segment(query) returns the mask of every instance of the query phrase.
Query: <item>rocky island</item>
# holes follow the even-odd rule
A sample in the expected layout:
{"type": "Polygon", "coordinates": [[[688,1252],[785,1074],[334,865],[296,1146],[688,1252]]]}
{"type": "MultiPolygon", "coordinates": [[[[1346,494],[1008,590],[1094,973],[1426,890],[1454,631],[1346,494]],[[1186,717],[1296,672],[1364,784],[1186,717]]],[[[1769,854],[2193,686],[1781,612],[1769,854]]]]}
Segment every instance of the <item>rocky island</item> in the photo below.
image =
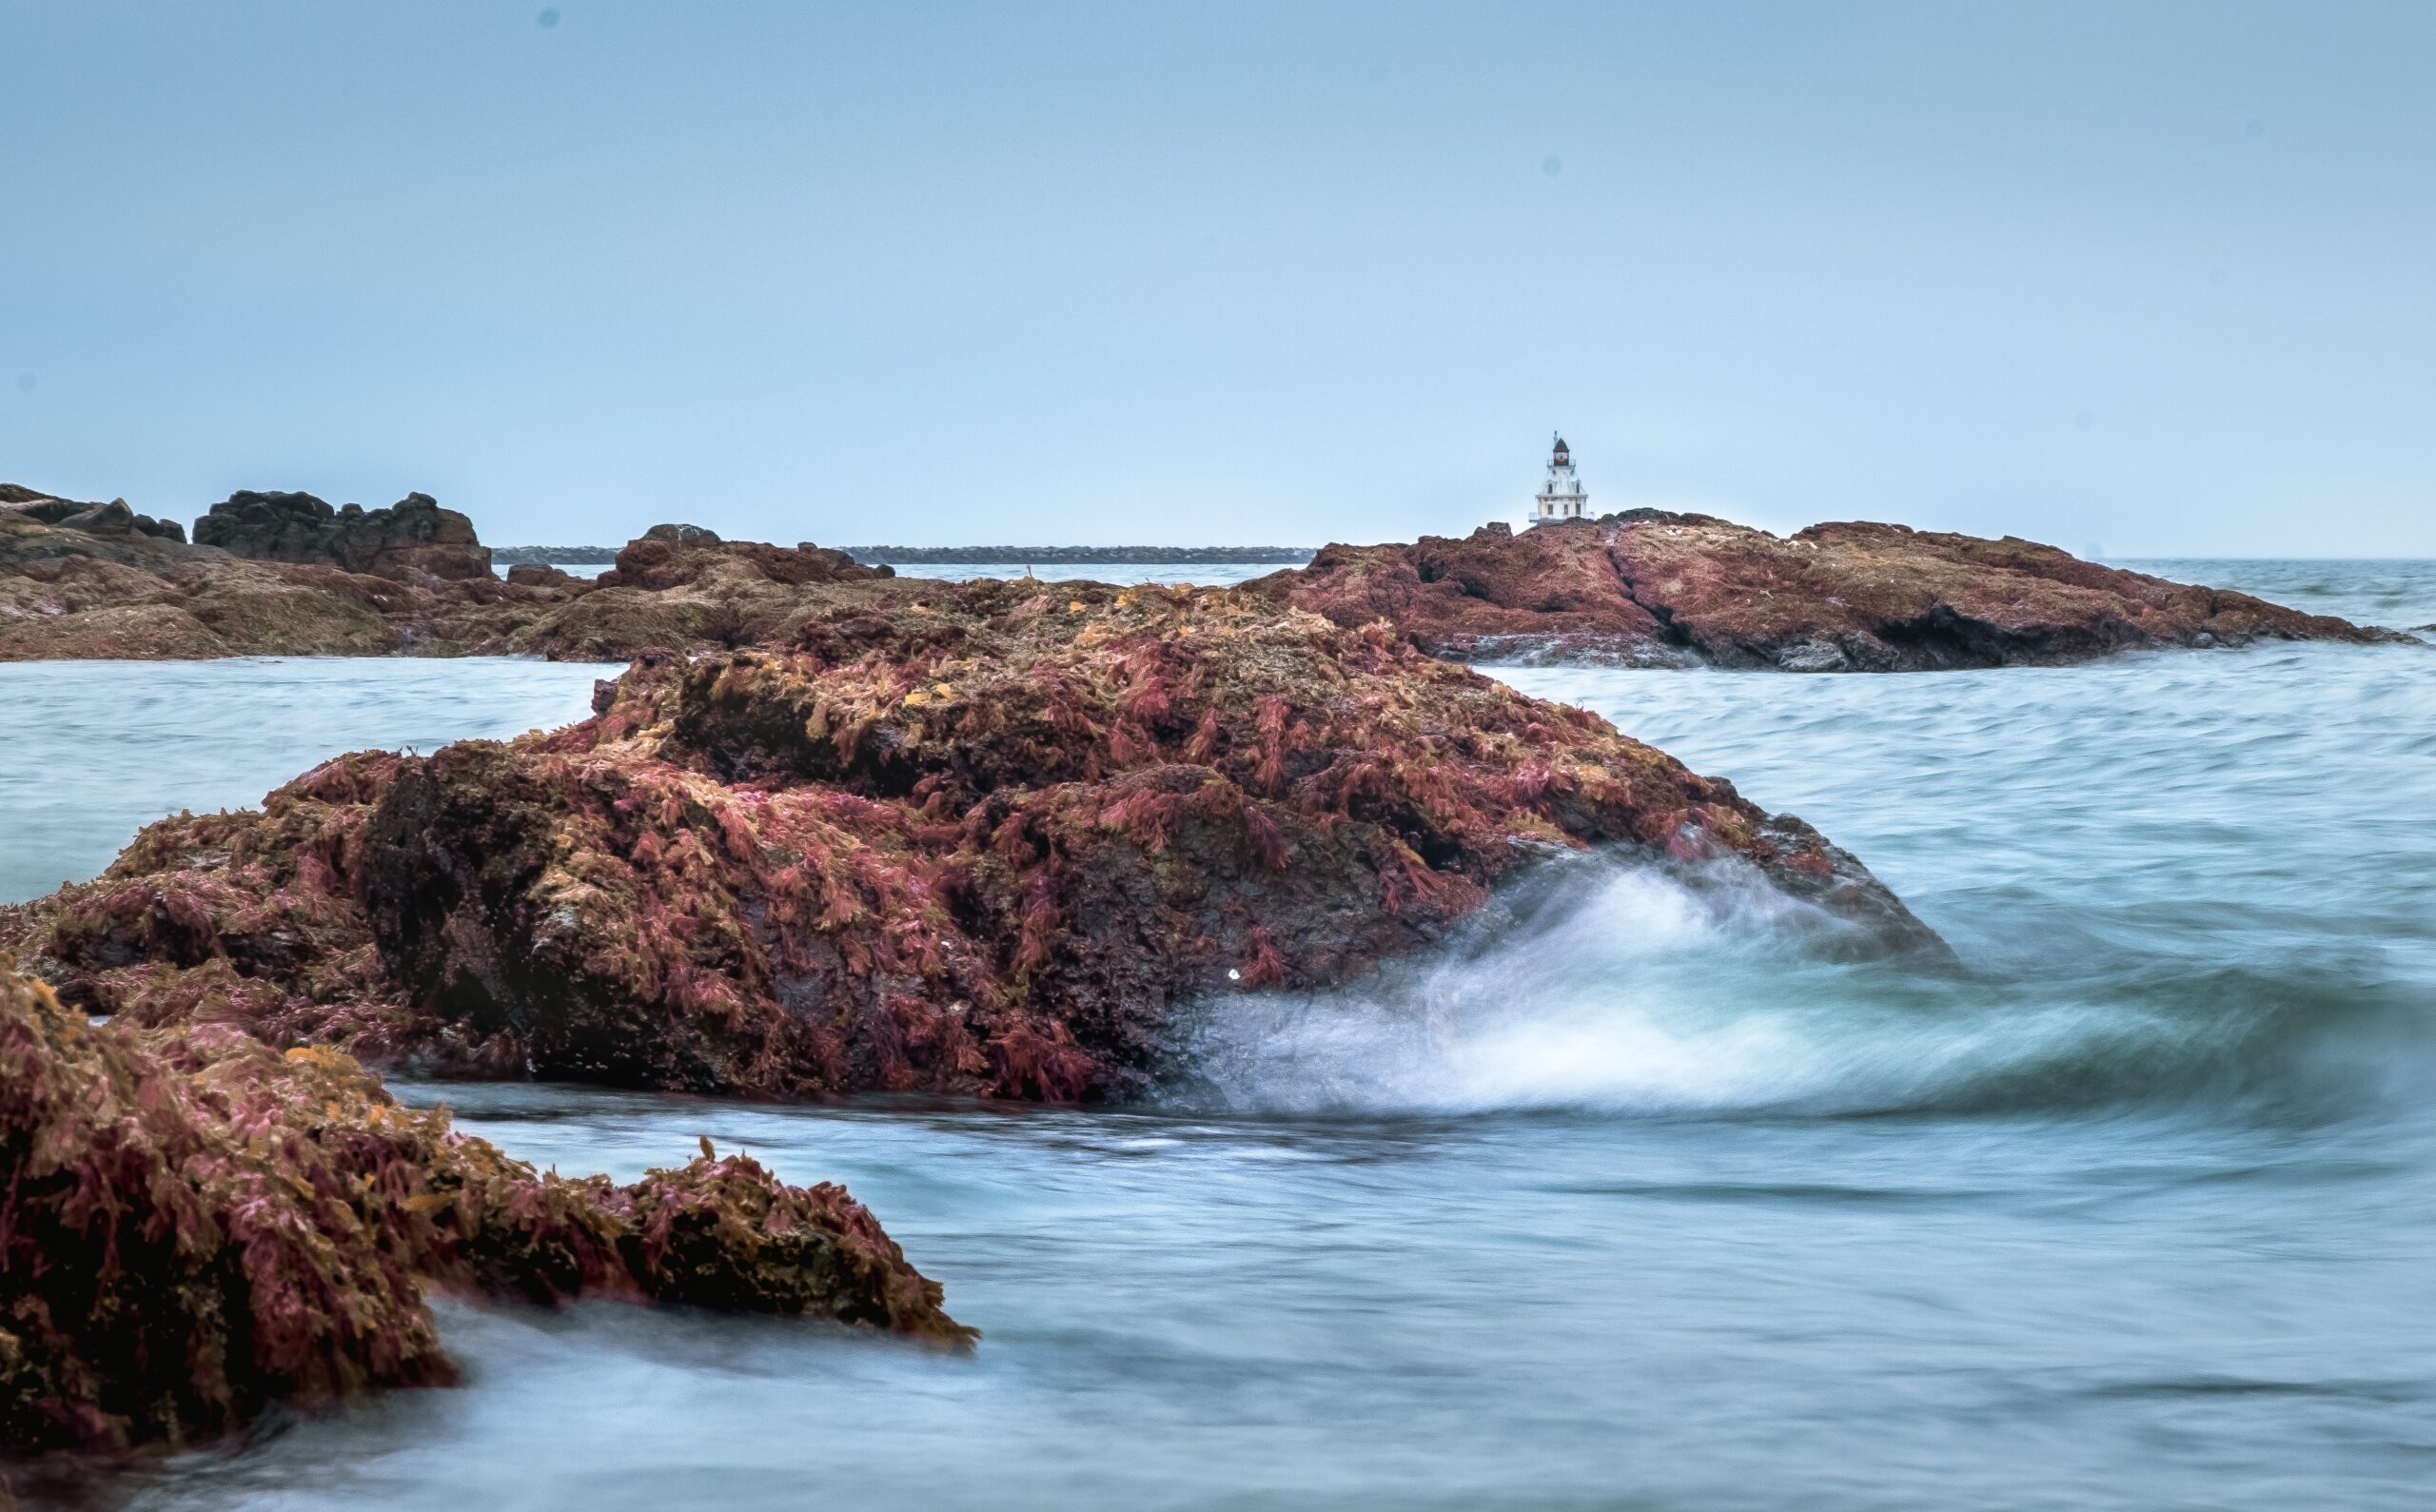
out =
{"type": "Polygon", "coordinates": [[[2184,584],[2080,560],[2053,547],[2011,538],[1995,540],[1867,522],[1817,524],[1784,538],[1708,516],[1646,510],[1537,525],[1518,535],[1502,525],[1410,544],[1327,547],[1306,568],[1270,575],[1247,586],[1347,625],[1388,619],[1431,654],[1474,660],[1566,661],[1802,672],[1887,672],[2069,663],[2132,649],[2234,647],[2267,639],[2372,642],[2411,638],[2285,608],[2234,591],[2184,584]]]}
{"type": "MultiPolygon", "coordinates": [[[[2265,639],[2400,640],[2409,637],[2286,609],[2231,590],[2192,586],[2081,560],[2052,547],[1863,523],[1816,525],[1785,539],[1706,516],[1637,512],[1379,546],[1328,545],[1309,561],[1244,585],[1251,595],[1350,627],[1385,620],[1424,651],[1444,658],[1795,671],[1904,671],[2071,662],[2134,648],[2236,646],[2265,639]]],[[[627,659],[642,653],[785,646],[796,627],[843,595],[894,604],[894,570],[830,548],[726,541],[699,525],[661,524],[618,551],[615,567],[590,581],[529,560],[499,580],[468,518],[420,493],[385,509],[336,508],[309,494],[239,492],[197,521],[193,537],[118,503],[91,506],[9,487],[0,498],[0,660],[252,655],[536,655],[561,659],[627,659]]]]}

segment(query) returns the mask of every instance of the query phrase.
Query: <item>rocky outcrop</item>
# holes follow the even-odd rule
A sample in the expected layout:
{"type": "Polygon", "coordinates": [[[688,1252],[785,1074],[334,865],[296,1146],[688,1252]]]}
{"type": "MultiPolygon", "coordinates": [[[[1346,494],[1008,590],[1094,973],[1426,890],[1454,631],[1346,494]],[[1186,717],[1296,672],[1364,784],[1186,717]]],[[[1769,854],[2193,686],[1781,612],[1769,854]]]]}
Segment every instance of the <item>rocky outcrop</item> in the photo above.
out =
{"type": "Polygon", "coordinates": [[[385,613],[406,591],[385,579],[358,578],[327,568],[283,568],[235,560],[224,552],[137,533],[102,536],[0,509],[0,660],[115,658],[158,659],[251,655],[375,655],[401,649],[403,638],[385,613]]]}
{"type": "Polygon", "coordinates": [[[1581,660],[1638,665],[1703,664],[1735,669],[1803,671],[1902,671],[2073,662],[2129,649],[2244,645],[2260,639],[2387,640],[2399,635],[2284,608],[2237,592],[2185,584],[2080,560],[2058,549],[2011,538],[1994,540],[1873,523],[1817,524],[1785,539],[1706,516],[1638,510],[1600,520],[1542,524],[1518,535],[1494,525],[1463,539],[1426,538],[1411,545],[1326,547],[1307,568],[1271,575],[1252,586],[1348,626],[1385,619],[1432,654],[1470,659],[1581,660]]]}
{"type": "Polygon", "coordinates": [[[536,1303],[599,1296],[827,1319],[956,1345],[973,1337],[941,1311],[940,1288],[915,1272],[865,1209],[835,1186],[787,1187],[749,1158],[712,1150],[630,1184],[542,1173],[449,1128],[447,1111],[403,1109],[347,1056],[322,1048],[280,1052],[229,1026],[95,1026],[0,963],[0,1452],[108,1452],[192,1444],[236,1431],[274,1405],[324,1406],[377,1386],[445,1384],[456,1377],[425,1302],[428,1288],[536,1303]]]}
{"type": "MultiPolygon", "coordinates": [[[[2249,597],[2083,562],[2050,547],[1862,524],[1819,525],[1784,540],[1707,517],[1636,511],[1621,516],[1399,545],[1326,548],[1307,566],[1257,579],[1251,592],[1352,628],[1384,619],[1431,655],[1475,660],[1571,660],[1643,666],[1893,671],[2065,662],[2127,649],[2245,644],[2259,639],[2406,640],[2413,638],[2284,609],[2249,597]]],[[[841,550],[723,540],[699,525],[659,524],[619,551],[615,566],[591,581],[536,563],[495,579],[463,520],[417,495],[393,511],[333,511],[306,495],[240,495],[199,524],[196,548],[136,532],[50,525],[21,508],[0,507],[0,658],[242,655],[508,654],[619,661],[652,651],[715,652],[792,645],[804,626],[857,604],[884,613],[905,599],[889,566],[864,566],[841,550]],[[262,560],[234,557],[212,541],[232,540],[262,560]]]]}
{"type": "Polygon", "coordinates": [[[614,564],[565,603],[505,633],[509,649],[562,659],[622,659],[651,649],[724,649],[787,642],[794,625],[829,603],[826,588],[894,578],[893,568],[863,566],[846,554],[806,542],[791,548],[762,543],[722,541],[715,533],[694,525],[661,524],[620,549],[614,564]]]}
{"type": "Polygon", "coordinates": [[[591,585],[562,575],[511,585],[488,577],[446,579],[410,569],[401,578],[356,573],[335,566],[248,560],[208,544],[197,546],[140,532],[102,533],[42,521],[37,513],[0,506],[0,660],[115,658],[164,658],[263,655],[450,655],[519,649],[515,638],[591,585]]]}
{"type": "Polygon", "coordinates": [[[354,502],[336,509],[321,499],[306,493],[241,491],[215,505],[195,524],[194,540],[248,560],[338,567],[351,573],[397,579],[421,576],[442,579],[490,579],[492,572],[491,553],[480,543],[469,518],[456,511],[443,509],[428,495],[414,492],[393,506],[366,511],[354,502]]]}
{"type": "Polygon", "coordinates": [[[104,504],[81,502],[40,494],[18,485],[0,483],[0,509],[35,522],[108,537],[140,536],[182,544],[187,540],[183,525],[134,512],[122,499],[104,504]]]}
{"type": "Polygon", "coordinates": [[[176,817],[147,829],[102,878],[0,915],[0,940],[34,957],[75,1005],[147,1024],[230,1021],[278,1044],[327,1044],[439,1074],[555,1077],[766,1097],[908,1090],[1068,1101],[1124,1093],[1156,1072],[1174,1007],[1253,989],[1323,987],[1439,940],[1520,873],[1605,846],[1699,876],[1723,869],[1805,901],[1857,949],[1943,949],[1859,863],[1794,818],[1771,815],[1581,710],[1540,701],[1414,649],[1381,625],[1350,631],[1239,592],[901,581],[813,610],[770,649],[647,660],[601,691],[596,717],[553,735],[336,760],[272,795],[261,813],[176,817]]]}

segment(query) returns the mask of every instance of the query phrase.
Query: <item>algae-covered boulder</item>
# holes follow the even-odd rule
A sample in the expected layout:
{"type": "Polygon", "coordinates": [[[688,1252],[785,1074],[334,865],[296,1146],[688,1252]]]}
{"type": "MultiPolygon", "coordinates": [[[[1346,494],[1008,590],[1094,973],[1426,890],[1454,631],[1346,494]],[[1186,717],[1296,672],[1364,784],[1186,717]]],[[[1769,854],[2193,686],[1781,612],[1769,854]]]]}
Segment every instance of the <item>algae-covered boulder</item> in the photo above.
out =
{"type": "Polygon", "coordinates": [[[791,622],[786,649],[648,658],[603,691],[596,717],[552,735],[332,762],[273,795],[261,814],[177,817],[148,829],[105,875],[0,920],[81,1005],[156,1023],[225,1018],[280,1043],[330,1043],[443,1074],[537,1075],[758,1096],[921,1090],[1065,1100],[1120,1093],[1155,1073],[1173,1008],[1249,989],[1323,987],[1434,943],[1520,871],[1589,847],[1613,847],[1669,867],[1738,869],[1840,920],[1857,948],[1942,948],[1859,863],[1795,818],[1771,815],[1582,710],[1542,701],[1418,651],[1381,625],[1350,631],[1243,593],[987,582],[894,584],[891,597],[835,600],[791,622]]]}
{"type": "Polygon", "coordinates": [[[603,572],[570,601],[506,628],[507,649],[567,659],[621,659],[651,649],[715,650],[783,642],[793,622],[829,603],[836,586],[867,583],[893,576],[891,569],[866,567],[845,553],[805,542],[792,548],[758,542],[726,541],[698,526],[662,524],[620,549],[611,569],[603,572]]]}
{"type": "Polygon", "coordinates": [[[1817,524],[1785,539],[1709,516],[1639,509],[1595,520],[1552,521],[1516,535],[1503,526],[1409,544],[1326,547],[1307,567],[1273,574],[1250,586],[1349,627],[1384,619],[1430,653],[1467,659],[1514,659],[1797,671],[1904,671],[2075,662],[2128,649],[2240,645],[2262,639],[2393,640],[2395,634],[2287,609],[2234,591],[2193,586],[2081,560],[2055,548],[2012,538],[1995,540],[1874,523],[1817,524]]]}
{"type": "Polygon", "coordinates": [[[110,1451],[195,1443],[239,1429],[274,1404],[324,1405],[375,1387],[444,1384],[456,1376],[424,1300],[427,1287],[540,1303],[598,1295],[833,1319],[954,1345],[970,1339],[867,1212],[836,1187],[788,1188],[748,1158],[711,1151],[629,1185],[540,1172],[450,1129],[446,1111],[403,1109],[347,1056],[322,1047],[279,1051],[230,1026],[96,1026],[0,964],[0,1452],[110,1451]]]}

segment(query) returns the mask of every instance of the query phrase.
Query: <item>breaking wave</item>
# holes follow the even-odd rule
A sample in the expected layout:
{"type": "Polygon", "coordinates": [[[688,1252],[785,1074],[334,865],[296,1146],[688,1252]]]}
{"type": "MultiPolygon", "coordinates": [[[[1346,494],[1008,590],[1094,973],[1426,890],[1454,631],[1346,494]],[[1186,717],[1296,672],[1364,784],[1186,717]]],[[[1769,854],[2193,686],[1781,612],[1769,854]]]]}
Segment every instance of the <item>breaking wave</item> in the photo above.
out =
{"type": "Polygon", "coordinates": [[[1244,1112],[1469,1112],[1556,1108],[1647,1116],[1829,1115],[2058,1109],[2125,1102],[2232,1102],[2253,1109],[2349,1106],[2423,1073],[2432,1061],[2425,1019],[2403,991],[2351,963],[2302,960],[2272,975],[2246,968],[2106,959],[2079,941],[2051,958],[1955,972],[1906,959],[1852,960],[1848,927],[1773,891],[1743,867],[1688,873],[1601,856],[1560,868],[1444,951],[1326,994],[1254,993],[1199,1005],[1183,1016],[1164,1105],[1244,1112]]]}

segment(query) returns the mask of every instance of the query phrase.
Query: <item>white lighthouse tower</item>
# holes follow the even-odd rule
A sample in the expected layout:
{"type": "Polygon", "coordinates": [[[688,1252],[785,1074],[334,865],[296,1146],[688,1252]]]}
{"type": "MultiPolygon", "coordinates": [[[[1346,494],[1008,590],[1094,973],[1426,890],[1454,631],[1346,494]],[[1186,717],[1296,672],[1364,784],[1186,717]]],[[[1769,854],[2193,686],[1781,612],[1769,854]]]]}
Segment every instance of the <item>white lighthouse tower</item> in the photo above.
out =
{"type": "Polygon", "coordinates": [[[1583,518],[1588,499],[1574,470],[1567,446],[1561,435],[1555,437],[1546,482],[1536,497],[1532,524],[1583,518]]]}

